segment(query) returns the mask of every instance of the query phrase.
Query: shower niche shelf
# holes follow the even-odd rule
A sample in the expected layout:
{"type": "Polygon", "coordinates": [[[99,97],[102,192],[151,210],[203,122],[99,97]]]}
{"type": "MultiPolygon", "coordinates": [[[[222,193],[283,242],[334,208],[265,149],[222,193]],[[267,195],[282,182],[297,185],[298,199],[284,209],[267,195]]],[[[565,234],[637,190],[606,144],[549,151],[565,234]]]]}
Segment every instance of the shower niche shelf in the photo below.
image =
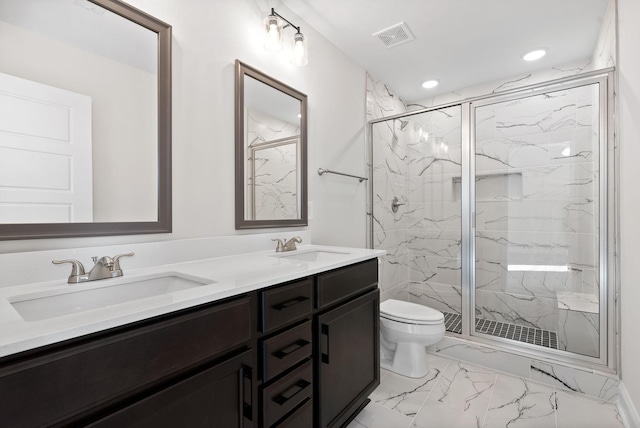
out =
{"type": "MultiPolygon", "coordinates": [[[[476,188],[475,193],[477,201],[514,201],[523,199],[522,171],[516,172],[476,174],[475,184],[476,188]]],[[[452,179],[454,194],[454,200],[460,201],[462,197],[462,179],[459,175],[452,179]]]]}

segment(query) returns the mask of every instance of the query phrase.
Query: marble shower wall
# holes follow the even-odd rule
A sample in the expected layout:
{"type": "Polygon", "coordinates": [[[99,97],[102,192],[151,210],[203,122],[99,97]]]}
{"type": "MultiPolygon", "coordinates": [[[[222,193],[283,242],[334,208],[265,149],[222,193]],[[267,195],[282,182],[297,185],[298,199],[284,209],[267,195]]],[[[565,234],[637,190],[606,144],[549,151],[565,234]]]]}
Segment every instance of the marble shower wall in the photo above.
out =
{"type": "MultiPolygon", "coordinates": [[[[476,283],[478,287],[476,316],[555,331],[559,330],[557,292],[598,293],[597,275],[598,163],[597,139],[592,126],[598,114],[592,107],[596,94],[587,87],[484,107],[477,111],[476,195],[477,199],[476,283]],[[509,264],[530,264],[569,265],[568,272],[509,271],[509,264]]],[[[390,251],[383,263],[381,284],[386,298],[393,296],[422,303],[440,310],[461,313],[460,251],[461,232],[461,179],[460,107],[449,108],[378,123],[373,126],[374,206],[374,246],[390,251]],[[396,195],[403,204],[395,214],[391,209],[391,200],[396,195]]],[[[375,117],[400,113],[406,106],[385,86],[369,77],[368,112],[375,117]]]]}
{"type": "MultiPolygon", "coordinates": [[[[460,292],[460,201],[455,198],[455,182],[460,179],[461,157],[460,106],[434,112],[378,123],[373,126],[373,186],[374,190],[373,211],[374,247],[388,250],[381,267],[381,286],[384,299],[392,297],[410,301],[419,300],[432,307],[452,312],[460,312],[461,305],[460,292]],[[395,196],[401,205],[395,213],[392,209],[392,201],[395,196]]],[[[368,76],[367,111],[370,119],[403,113],[407,107],[384,85],[368,76]]]]}
{"type": "Polygon", "coordinates": [[[610,0],[607,7],[596,46],[593,53],[593,59],[594,69],[600,69],[615,66],[617,61],[616,52],[617,41],[616,36],[616,7],[615,0],[610,0]]]}
{"type": "MultiPolygon", "coordinates": [[[[381,300],[392,298],[408,301],[407,291],[409,278],[406,221],[402,213],[394,214],[391,209],[391,200],[394,195],[405,195],[407,187],[407,151],[399,136],[406,121],[385,121],[372,126],[373,157],[367,161],[373,162],[373,200],[369,210],[372,214],[373,230],[372,244],[374,248],[387,250],[387,254],[381,258],[379,285],[382,293],[381,300]]],[[[385,84],[367,74],[366,85],[366,104],[367,120],[373,120],[406,112],[406,106],[385,84]]]]}
{"type": "MultiPolygon", "coordinates": [[[[476,291],[476,310],[482,318],[491,319],[553,331],[559,331],[558,294],[570,292],[597,296],[598,247],[599,169],[597,113],[597,85],[592,85],[478,107],[476,111],[476,190],[476,254],[478,266],[487,278],[478,283],[476,291]],[[566,272],[554,272],[548,268],[536,269],[542,266],[568,267],[566,272]]],[[[597,321],[593,327],[597,336],[597,321]]],[[[598,356],[594,349],[589,355],[598,356]]],[[[562,327],[568,325],[565,317],[562,327]]]]}
{"type": "Polygon", "coordinates": [[[247,167],[247,195],[251,195],[251,202],[246,204],[248,210],[254,207],[255,213],[246,213],[246,218],[258,220],[289,219],[298,217],[298,191],[297,186],[298,182],[297,159],[299,136],[300,131],[299,125],[286,122],[256,110],[249,109],[247,113],[248,149],[247,156],[249,161],[248,165],[254,164],[254,171],[247,167]]]}
{"type": "Polygon", "coordinates": [[[460,188],[462,168],[461,106],[446,108],[409,117],[404,136],[409,157],[407,161],[407,173],[408,189],[404,196],[406,205],[401,207],[407,217],[408,255],[412,274],[409,278],[409,301],[418,302],[442,311],[461,313],[461,199],[460,188]]]}

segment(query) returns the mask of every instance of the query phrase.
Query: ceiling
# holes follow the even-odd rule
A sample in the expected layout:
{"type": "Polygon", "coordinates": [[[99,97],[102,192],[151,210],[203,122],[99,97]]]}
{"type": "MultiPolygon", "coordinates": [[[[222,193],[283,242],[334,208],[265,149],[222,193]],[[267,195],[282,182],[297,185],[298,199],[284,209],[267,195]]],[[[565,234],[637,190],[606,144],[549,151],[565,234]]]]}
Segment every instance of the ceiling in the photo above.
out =
{"type": "MultiPolygon", "coordinates": [[[[477,84],[579,61],[591,57],[609,0],[282,0],[283,4],[328,39],[378,79],[386,83],[406,102],[417,101],[440,93],[453,91],[477,84]],[[402,22],[407,23],[416,40],[388,48],[372,34],[402,22]],[[539,47],[548,48],[548,54],[540,60],[526,63],[521,57],[524,53],[539,47]],[[430,90],[422,89],[421,82],[436,78],[441,84],[430,90]]],[[[312,40],[309,40],[309,65],[313,64],[312,40]]]]}

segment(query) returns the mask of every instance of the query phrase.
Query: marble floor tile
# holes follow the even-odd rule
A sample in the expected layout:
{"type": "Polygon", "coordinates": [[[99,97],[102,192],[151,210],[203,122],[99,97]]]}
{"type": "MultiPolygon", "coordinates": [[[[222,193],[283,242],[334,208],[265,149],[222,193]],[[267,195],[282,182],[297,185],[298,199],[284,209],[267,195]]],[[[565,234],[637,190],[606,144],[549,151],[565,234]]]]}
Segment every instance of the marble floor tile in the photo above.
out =
{"type": "Polygon", "coordinates": [[[613,403],[588,398],[583,395],[561,390],[556,390],[557,407],[556,414],[558,428],[570,428],[574,427],[579,428],[624,428],[616,407],[613,403]]]}
{"type": "Polygon", "coordinates": [[[381,370],[387,373],[381,381],[381,385],[373,392],[369,398],[375,403],[385,407],[399,412],[407,416],[414,417],[432,390],[449,363],[449,360],[438,356],[428,354],[429,372],[422,378],[408,378],[385,370],[381,370]]]}
{"type": "Polygon", "coordinates": [[[534,381],[439,356],[430,356],[431,371],[442,370],[437,379],[427,381],[429,374],[423,379],[413,379],[400,376],[386,370],[381,370],[381,384],[370,397],[372,401],[346,428],[554,428],[625,428],[614,404],[534,381]],[[426,393],[427,397],[422,405],[417,404],[426,393]]]}
{"type": "Polygon", "coordinates": [[[569,367],[532,360],[531,365],[531,373],[530,378],[555,387],[569,390],[575,392],[581,393],[607,401],[613,401],[617,400],[619,393],[619,381],[615,378],[569,367]]]}
{"type": "Polygon", "coordinates": [[[480,414],[470,414],[462,410],[451,407],[437,401],[433,401],[427,400],[414,419],[412,427],[421,428],[478,428],[482,427],[482,421],[484,417],[484,413],[480,414]]]}
{"type": "Polygon", "coordinates": [[[457,361],[451,361],[433,390],[429,396],[427,401],[436,401],[466,413],[475,417],[484,417],[491,396],[497,373],[490,369],[470,364],[457,361]]]}
{"type": "Polygon", "coordinates": [[[370,402],[346,428],[406,428],[413,427],[412,418],[374,403],[370,402]]]}
{"type": "Polygon", "coordinates": [[[514,377],[502,374],[498,374],[483,427],[488,428],[501,428],[505,427],[516,428],[556,428],[555,412],[556,398],[554,389],[523,378],[514,377]]]}

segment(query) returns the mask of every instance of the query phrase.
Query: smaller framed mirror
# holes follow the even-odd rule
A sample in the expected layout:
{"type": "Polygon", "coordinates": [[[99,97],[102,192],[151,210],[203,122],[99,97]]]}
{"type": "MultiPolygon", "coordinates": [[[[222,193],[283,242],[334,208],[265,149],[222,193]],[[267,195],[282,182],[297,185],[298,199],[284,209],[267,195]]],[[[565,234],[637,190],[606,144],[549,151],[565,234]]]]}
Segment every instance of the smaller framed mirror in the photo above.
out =
{"type": "Polygon", "coordinates": [[[308,225],[307,210],[307,96],[293,88],[241,62],[236,59],[235,94],[235,206],[236,229],[304,226],[308,225]]]}

